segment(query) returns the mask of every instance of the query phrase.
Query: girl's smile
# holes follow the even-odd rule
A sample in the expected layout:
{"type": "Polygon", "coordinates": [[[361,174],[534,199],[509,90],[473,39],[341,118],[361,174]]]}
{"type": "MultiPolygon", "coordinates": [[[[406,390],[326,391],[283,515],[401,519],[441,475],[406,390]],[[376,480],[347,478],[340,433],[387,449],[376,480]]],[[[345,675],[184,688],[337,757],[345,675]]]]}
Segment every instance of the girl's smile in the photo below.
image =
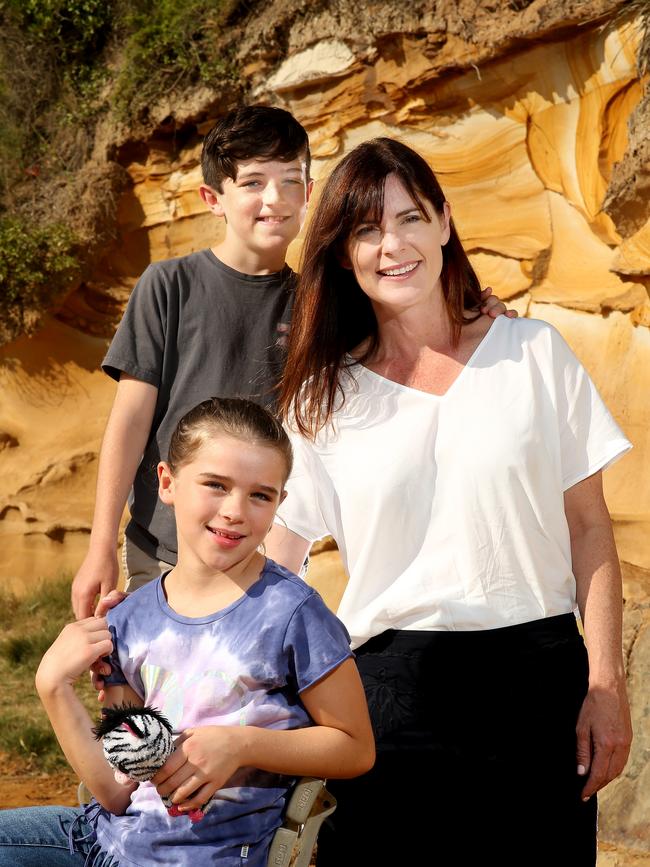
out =
{"type": "Polygon", "coordinates": [[[232,533],[225,530],[207,526],[207,528],[215,537],[215,543],[227,549],[236,547],[246,536],[242,534],[232,533]]]}

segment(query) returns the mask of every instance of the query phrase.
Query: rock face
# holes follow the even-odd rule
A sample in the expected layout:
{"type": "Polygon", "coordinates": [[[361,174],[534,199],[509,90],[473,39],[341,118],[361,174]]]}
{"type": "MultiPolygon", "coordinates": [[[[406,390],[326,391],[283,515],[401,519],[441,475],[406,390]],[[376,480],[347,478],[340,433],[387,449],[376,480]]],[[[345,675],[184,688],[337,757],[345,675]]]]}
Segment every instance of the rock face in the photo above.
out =
{"type": "MultiPolygon", "coordinates": [[[[341,156],[362,140],[381,135],[397,136],[420,151],[435,169],[451,203],[456,224],[481,278],[521,313],[550,321],[563,333],[594,378],[604,398],[636,448],[605,474],[606,494],[625,571],[627,661],[637,738],[626,774],[602,796],[602,837],[635,850],[642,864],[650,853],[648,736],[650,708],[642,686],[650,661],[650,488],[646,468],[650,463],[650,223],[646,209],[649,180],[650,106],[635,65],[640,29],[621,2],[553,0],[397,4],[336,2],[315,4],[271,2],[244,26],[239,56],[255,97],[290,109],[308,129],[314,152],[315,201],[323,181],[341,156]]],[[[223,229],[198,198],[200,141],[212,124],[209,106],[219,101],[206,90],[203,114],[194,107],[191,123],[178,107],[174,134],[161,130],[146,140],[122,143],[117,158],[131,181],[118,206],[118,242],[108,251],[90,282],[79,288],[38,334],[0,349],[0,467],[5,481],[0,520],[5,555],[1,566],[3,585],[16,590],[40,578],[75,569],[88,542],[96,457],[114,386],[97,368],[133,283],[149,261],[185,254],[217,242],[223,229]]],[[[312,576],[334,605],[345,581],[335,552],[329,549],[315,557],[312,576]]],[[[290,263],[299,265],[300,239],[290,249],[290,263]]],[[[602,863],[627,863],[609,850],[602,863]]]]}

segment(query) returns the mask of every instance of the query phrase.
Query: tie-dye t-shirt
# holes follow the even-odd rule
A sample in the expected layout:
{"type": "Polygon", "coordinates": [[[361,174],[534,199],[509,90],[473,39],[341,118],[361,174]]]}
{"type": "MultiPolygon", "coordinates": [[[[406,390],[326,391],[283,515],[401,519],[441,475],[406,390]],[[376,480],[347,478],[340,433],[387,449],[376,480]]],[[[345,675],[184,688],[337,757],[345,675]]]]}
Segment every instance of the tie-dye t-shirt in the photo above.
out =
{"type": "MultiPolygon", "coordinates": [[[[351,655],[348,632],[315,591],[288,571],[268,559],[259,580],[237,601],[217,613],[199,618],[183,617],[172,610],[166,601],[161,578],[139,589],[107,615],[115,647],[111,660],[113,671],[107,683],[128,683],[144,700],[165,713],[177,734],[189,728],[211,725],[251,725],[275,729],[292,729],[311,725],[311,720],[300,700],[299,693],[325,676],[351,655]]],[[[251,768],[241,768],[217,794],[204,818],[193,824],[187,816],[169,817],[152,783],[140,783],[125,814],[117,817],[101,809],[96,820],[97,839],[103,850],[115,856],[122,865],[176,865],[219,865],[223,867],[264,867],[274,831],[281,822],[285,796],[292,778],[251,768]]]]}

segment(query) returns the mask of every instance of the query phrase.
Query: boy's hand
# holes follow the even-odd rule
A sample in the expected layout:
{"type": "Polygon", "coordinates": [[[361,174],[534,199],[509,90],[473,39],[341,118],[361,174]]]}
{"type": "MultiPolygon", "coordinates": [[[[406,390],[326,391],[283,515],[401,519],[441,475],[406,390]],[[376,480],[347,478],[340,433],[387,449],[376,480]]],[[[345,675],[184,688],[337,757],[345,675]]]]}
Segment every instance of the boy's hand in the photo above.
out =
{"type": "Polygon", "coordinates": [[[202,807],[225,784],[241,765],[238,755],[241,739],[242,728],[223,726],[207,726],[184,731],[176,741],[176,750],[152,779],[160,796],[170,796],[183,813],[202,807]]]}
{"type": "Polygon", "coordinates": [[[98,594],[103,597],[107,595],[117,587],[119,572],[117,558],[114,553],[97,555],[91,550],[89,550],[73,581],[71,598],[73,610],[76,618],[81,619],[91,617],[95,604],[95,600],[98,594]]]}
{"type": "Polygon", "coordinates": [[[509,319],[518,317],[517,311],[513,309],[509,310],[503,302],[496,296],[492,295],[492,288],[488,287],[480,293],[482,302],[481,312],[495,318],[502,314],[506,315],[509,319]]]}
{"type": "Polygon", "coordinates": [[[91,665],[112,652],[113,646],[109,629],[104,618],[91,617],[66,625],[43,657],[36,674],[36,686],[39,694],[56,691],[61,686],[71,686],[91,665]]]}

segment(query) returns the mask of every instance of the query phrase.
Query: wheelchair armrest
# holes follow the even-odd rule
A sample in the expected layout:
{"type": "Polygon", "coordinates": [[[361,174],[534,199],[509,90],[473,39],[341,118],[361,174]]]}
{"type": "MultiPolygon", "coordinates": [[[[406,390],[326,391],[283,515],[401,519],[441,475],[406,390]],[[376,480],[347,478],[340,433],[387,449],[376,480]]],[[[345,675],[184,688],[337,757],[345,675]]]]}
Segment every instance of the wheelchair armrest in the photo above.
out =
{"type": "Polygon", "coordinates": [[[285,818],[283,824],[276,832],[269,853],[267,867],[309,867],[318,833],[323,822],[336,809],[336,799],[325,789],[325,780],[303,776],[296,784],[285,809],[285,818]]]}

